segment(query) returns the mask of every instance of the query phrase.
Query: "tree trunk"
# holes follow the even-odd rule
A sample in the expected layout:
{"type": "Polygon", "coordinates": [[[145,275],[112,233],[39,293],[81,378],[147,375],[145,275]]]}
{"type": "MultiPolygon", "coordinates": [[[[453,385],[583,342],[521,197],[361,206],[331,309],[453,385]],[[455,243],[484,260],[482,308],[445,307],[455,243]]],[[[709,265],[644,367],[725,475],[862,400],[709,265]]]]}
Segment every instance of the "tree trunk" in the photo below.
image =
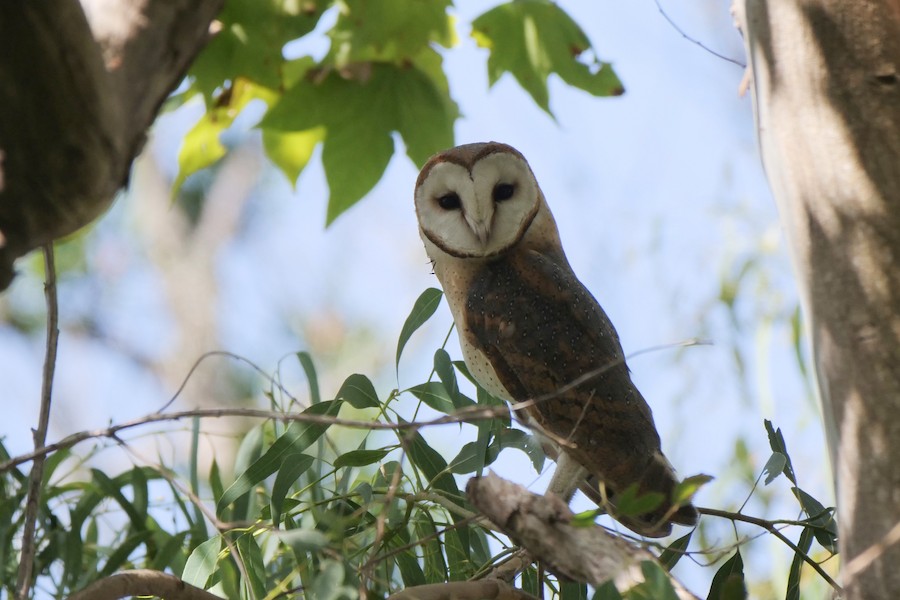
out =
{"type": "Polygon", "coordinates": [[[735,12],[744,35],[753,81],[753,95],[762,157],[790,245],[812,343],[831,458],[835,473],[842,578],[848,600],[900,598],[900,0],[735,0],[735,12]]]}
{"type": "Polygon", "coordinates": [[[99,0],[36,2],[25,0],[1,0],[0,5],[0,243],[0,291],[6,288],[12,278],[14,260],[40,245],[76,231],[104,212],[127,181],[132,161],[143,146],[147,128],[152,124],[163,101],[181,80],[190,63],[209,38],[210,24],[225,0],[99,0]]]}

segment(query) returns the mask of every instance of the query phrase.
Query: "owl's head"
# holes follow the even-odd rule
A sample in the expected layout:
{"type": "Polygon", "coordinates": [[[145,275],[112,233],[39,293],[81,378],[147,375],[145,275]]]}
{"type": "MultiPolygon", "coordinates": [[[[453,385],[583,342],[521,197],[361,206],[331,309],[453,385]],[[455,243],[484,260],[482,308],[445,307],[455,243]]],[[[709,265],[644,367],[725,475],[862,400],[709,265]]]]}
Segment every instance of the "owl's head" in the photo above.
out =
{"type": "MultiPolygon", "coordinates": [[[[502,254],[520,241],[532,225],[542,206],[546,206],[538,184],[525,158],[513,147],[498,142],[488,142],[462,145],[437,154],[426,163],[417,180],[415,192],[415,204],[421,234],[428,248],[429,242],[445,253],[458,258],[486,258],[502,254]]],[[[436,259],[429,247],[431,258],[436,259]]]]}

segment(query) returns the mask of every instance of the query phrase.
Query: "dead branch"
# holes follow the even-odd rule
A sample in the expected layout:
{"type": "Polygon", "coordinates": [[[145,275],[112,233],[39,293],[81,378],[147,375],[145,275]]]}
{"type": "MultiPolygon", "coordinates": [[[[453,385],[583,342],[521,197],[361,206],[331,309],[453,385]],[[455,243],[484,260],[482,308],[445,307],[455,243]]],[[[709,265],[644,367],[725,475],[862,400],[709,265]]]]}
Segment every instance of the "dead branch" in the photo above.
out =
{"type": "Polygon", "coordinates": [[[536,600],[535,597],[500,580],[489,579],[485,580],[460,582],[452,582],[411,587],[390,596],[387,600],[536,600]]]}
{"type": "MultiPolygon", "coordinates": [[[[542,496],[529,492],[523,487],[505,480],[493,474],[471,479],[466,487],[470,502],[533,557],[558,576],[598,586],[612,580],[621,592],[644,582],[641,565],[644,561],[656,561],[656,557],[649,552],[614,535],[597,526],[584,527],[571,525],[573,514],[564,501],[552,494],[542,496]]],[[[679,598],[688,599],[696,598],[672,577],[671,581],[679,598]]]]}
{"type": "Polygon", "coordinates": [[[136,596],[155,596],[169,600],[221,600],[221,598],[207,591],[186,583],[173,575],[146,569],[121,572],[94,582],[84,589],[69,596],[68,600],[116,600],[127,597],[136,596]]]}
{"type": "MultiPolygon", "coordinates": [[[[43,248],[46,284],[45,291],[47,306],[47,333],[38,426],[33,432],[34,445],[36,449],[45,446],[49,421],[59,333],[58,326],[58,305],[53,245],[50,243],[43,248]]],[[[34,459],[29,477],[28,495],[25,508],[19,569],[16,588],[18,598],[24,600],[28,598],[32,583],[34,559],[36,553],[35,534],[38,510],[40,506],[45,456],[34,459]]]]}

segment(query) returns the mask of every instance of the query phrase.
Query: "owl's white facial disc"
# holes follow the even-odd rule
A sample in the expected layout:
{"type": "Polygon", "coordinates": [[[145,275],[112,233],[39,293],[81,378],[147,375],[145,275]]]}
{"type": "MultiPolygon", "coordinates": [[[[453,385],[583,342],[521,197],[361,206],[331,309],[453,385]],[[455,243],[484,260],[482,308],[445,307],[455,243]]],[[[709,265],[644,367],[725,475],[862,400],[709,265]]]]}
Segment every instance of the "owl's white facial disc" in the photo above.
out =
{"type": "Polygon", "coordinates": [[[493,152],[477,159],[471,168],[449,160],[434,163],[416,190],[416,205],[422,236],[448,254],[461,258],[488,257],[500,254],[520,240],[540,207],[538,187],[526,162],[518,156],[504,152],[493,152]]]}

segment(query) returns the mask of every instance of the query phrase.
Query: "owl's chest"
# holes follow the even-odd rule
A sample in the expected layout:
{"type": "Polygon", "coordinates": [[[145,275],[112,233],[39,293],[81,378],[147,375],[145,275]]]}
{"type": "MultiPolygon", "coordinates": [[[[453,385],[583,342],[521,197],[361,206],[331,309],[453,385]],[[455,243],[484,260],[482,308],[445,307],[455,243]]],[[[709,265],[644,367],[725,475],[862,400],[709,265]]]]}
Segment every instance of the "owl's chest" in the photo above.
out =
{"type": "Polygon", "coordinates": [[[464,360],[471,374],[486,391],[498,398],[509,401],[513,400],[511,395],[502,384],[495,370],[487,356],[479,347],[478,343],[465,327],[459,329],[459,338],[464,360]]]}

